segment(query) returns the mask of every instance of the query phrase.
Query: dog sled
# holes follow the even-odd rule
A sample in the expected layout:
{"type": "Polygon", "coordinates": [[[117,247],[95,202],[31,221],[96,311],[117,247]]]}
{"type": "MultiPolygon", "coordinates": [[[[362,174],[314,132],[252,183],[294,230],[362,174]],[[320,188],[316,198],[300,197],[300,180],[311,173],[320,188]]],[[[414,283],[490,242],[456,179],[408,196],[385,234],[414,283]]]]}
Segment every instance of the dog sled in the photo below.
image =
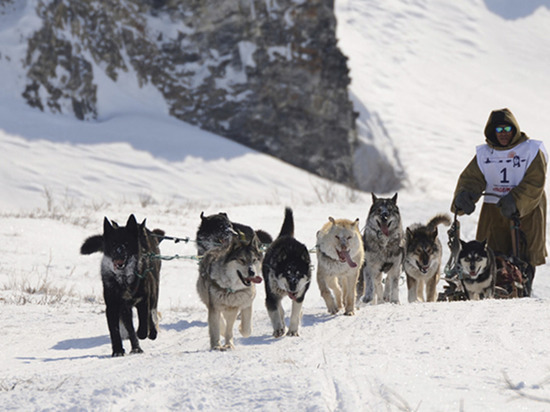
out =
{"type": "MultiPolygon", "coordinates": [[[[527,245],[525,234],[521,229],[519,216],[515,216],[511,221],[511,231],[513,250],[510,256],[501,253],[495,252],[496,274],[496,283],[494,297],[500,299],[521,298],[530,296],[534,274],[534,268],[523,258],[527,245]]],[[[463,274],[458,258],[461,246],[460,237],[460,223],[455,212],[453,223],[448,231],[448,245],[451,253],[448,261],[444,269],[445,275],[444,279],[447,283],[438,296],[438,301],[457,301],[470,299],[464,283],[463,274]]]]}

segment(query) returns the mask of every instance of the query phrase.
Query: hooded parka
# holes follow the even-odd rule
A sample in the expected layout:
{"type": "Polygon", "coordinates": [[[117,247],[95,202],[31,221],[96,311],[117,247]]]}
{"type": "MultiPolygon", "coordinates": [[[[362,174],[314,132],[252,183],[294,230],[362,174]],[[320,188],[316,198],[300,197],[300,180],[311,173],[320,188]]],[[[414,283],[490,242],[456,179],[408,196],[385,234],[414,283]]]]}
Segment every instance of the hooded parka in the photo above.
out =
{"type": "MultiPolygon", "coordinates": [[[[535,144],[540,143],[540,148],[525,171],[524,176],[518,184],[510,190],[520,216],[520,228],[525,233],[527,246],[522,257],[534,266],[544,264],[547,255],[546,246],[546,195],[544,190],[547,165],[547,156],[543,143],[531,140],[535,144]]],[[[497,199],[490,200],[486,196],[479,217],[476,239],[480,241],[487,240],[488,246],[497,252],[512,255],[511,221],[503,216],[496,204],[497,199]]],[[[508,108],[493,111],[490,115],[484,130],[487,147],[478,147],[490,151],[508,151],[529,140],[528,136],[521,131],[517,121],[508,108]],[[496,137],[495,126],[506,124],[513,126],[513,136],[509,144],[504,147],[500,145],[496,137]]],[[[478,156],[480,151],[466,167],[460,176],[454,193],[451,211],[455,212],[455,200],[458,194],[465,191],[480,195],[487,190],[487,180],[480,167],[478,156]]]]}

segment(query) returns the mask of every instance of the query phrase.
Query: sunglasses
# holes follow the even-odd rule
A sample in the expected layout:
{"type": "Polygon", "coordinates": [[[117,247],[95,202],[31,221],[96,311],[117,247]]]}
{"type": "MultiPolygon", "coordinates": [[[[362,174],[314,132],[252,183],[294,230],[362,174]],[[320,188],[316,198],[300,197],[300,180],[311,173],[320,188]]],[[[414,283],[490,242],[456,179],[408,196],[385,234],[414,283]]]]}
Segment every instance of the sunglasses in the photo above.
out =
{"type": "Polygon", "coordinates": [[[497,133],[506,132],[511,132],[512,130],[512,126],[506,126],[504,127],[496,127],[496,129],[495,129],[497,133]]]}

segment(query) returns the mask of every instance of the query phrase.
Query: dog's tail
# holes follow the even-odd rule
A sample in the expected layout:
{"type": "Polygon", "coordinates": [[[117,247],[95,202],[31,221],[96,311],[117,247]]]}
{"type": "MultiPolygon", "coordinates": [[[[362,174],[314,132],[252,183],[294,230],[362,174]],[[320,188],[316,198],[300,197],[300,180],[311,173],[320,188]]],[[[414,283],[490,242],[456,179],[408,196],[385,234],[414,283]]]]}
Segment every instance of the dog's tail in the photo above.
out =
{"type": "Polygon", "coordinates": [[[293,212],[291,208],[287,207],[285,209],[285,217],[282,225],[281,230],[278,236],[279,238],[283,236],[289,236],[294,237],[294,225],[293,212]]]}
{"type": "Polygon", "coordinates": [[[80,253],[86,255],[91,254],[95,252],[103,252],[104,247],[103,242],[103,235],[96,235],[90,237],[85,240],[80,249],[80,253]]]}
{"type": "Polygon", "coordinates": [[[273,242],[273,239],[271,235],[267,232],[263,230],[259,229],[254,231],[259,240],[261,244],[267,245],[273,242]]]}
{"type": "Polygon", "coordinates": [[[158,244],[160,244],[165,237],[165,233],[164,230],[156,228],[151,231],[148,230],[147,232],[155,238],[156,238],[158,244]]]}
{"type": "Polygon", "coordinates": [[[427,226],[432,232],[435,228],[436,229],[439,224],[445,224],[446,226],[450,226],[451,224],[451,219],[449,215],[447,214],[439,214],[435,216],[428,222],[427,226]]]}

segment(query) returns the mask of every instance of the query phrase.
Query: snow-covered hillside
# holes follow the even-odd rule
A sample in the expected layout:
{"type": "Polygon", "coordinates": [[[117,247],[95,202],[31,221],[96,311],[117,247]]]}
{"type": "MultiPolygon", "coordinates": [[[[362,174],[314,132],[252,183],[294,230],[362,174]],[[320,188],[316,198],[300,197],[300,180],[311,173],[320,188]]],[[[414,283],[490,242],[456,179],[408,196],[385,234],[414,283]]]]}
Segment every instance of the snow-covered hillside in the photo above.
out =
{"type": "MultiPolygon", "coordinates": [[[[5,410],[222,410],[395,411],[548,410],[550,403],[549,376],[550,267],[538,267],[533,299],[408,305],[403,281],[400,290],[401,304],[362,307],[354,317],[329,316],[315,281],[306,296],[301,337],[274,339],[264,303],[265,293],[261,284],[254,304],[254,332],[250,338],[236,338],[236,350],[222,353],[209,351],[206,311],[195,290],[197,270],[195,243],[162,242],[162,255],[183,257],[163,262],[160,289],[161,333],[156,341],[143,341],[144,354],[112,359],[99,273],[100,255],[82,256],[78,251],[85,237],[101,232],[103,216],[123,222],[130,213],[172,236],[194,238],[201,212],[227,211],[231,219],[277,234],[287,205],[294,209],[297,238],[313,249],[316,232],[329,217],[359,218],[363,227],[370,202],[370,194],[352,192],[273,159],[170,118],[154,89],[139,89],[128,77],[115,84],[104,78],[99,89],[99,118],[97,123],[83,123],[67,117],[42,114],[24,105],[18,90],[17,60],[25,54],[18,44],[22,26],[0,17],[0,72],[5,84],[0,95],[0,281],[0,407],[5,410]]],[[[548,2],[362,0],[336,0],[340,45],[350,60],[353,95],[363,136],[371,132],[382,150],[396,150],[409,178],[398,199],[405,226],[430,219],[436,213],[447,211],[458,174],[473,155],[491,109],[508,106],[529,136],[546,141],[545,114],[548,108],[550,39],[548,2]]],[[[22,22],[36,24],[30,1],[10,1],[22,22]]],[[[461,219],[463,238],[473,239],[478,213],[461,219]]],[[[444,246],[444,263],[448,258],[446,230],[441,227],[440,238],[444,246]]]]}
{"type": "Polygon", "coordinates": [[[339,23],[338,28],[340,46],[349,57],[352,76],[351,91],[362,108],[359,126],[372,131],[379,142],[390,139],[397,151],[408,177],[409,189],[421,195],[448,197],[458,174],[474,154],[475,146],[484,142],[483,130],[491,110],[507,107],[514,113],[524,131],[533,138],[545,140],[548,136],[546,111],[550,108],[550,80],[547,69],[550,65],[550,2],[541,0],[515,1],[466,0],[458,2],[389,0],[371,1],[337,0],[336,4],[339,23]]]}

